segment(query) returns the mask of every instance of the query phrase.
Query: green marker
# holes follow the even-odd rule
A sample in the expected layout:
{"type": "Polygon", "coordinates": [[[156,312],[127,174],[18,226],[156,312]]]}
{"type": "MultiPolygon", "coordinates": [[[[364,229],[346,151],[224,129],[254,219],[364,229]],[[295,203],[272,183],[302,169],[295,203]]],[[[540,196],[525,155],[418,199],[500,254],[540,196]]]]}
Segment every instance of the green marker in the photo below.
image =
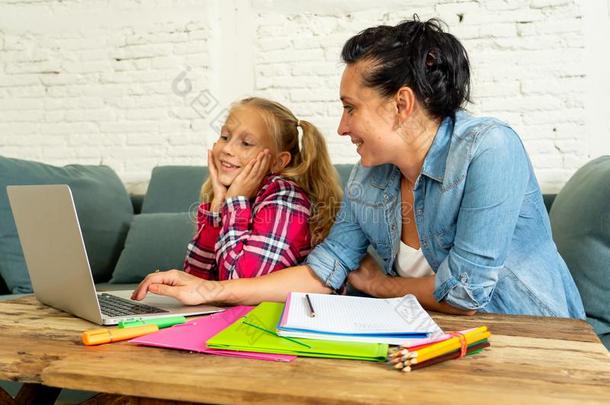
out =
{"type": "Polygon", "coordinates": [[[157,325],[159,329],[161,329],[173,326],[173,325],[182,324],[186,322],[186,318],[183,316],[176,316],[172,317],[167,317],[150,319],[129,321],[123,321],[119,322],[118,327],[121,328],[126,328],[154,324],[152,325],[157,325]]]}

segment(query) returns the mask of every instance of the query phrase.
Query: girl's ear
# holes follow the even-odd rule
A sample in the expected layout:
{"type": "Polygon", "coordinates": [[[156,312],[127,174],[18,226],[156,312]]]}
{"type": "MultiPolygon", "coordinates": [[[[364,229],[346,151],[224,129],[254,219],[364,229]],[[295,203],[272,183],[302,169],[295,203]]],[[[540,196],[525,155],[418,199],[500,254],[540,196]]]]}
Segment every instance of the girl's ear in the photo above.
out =
{"type": "Polygon", "coordinates": [[[278,154],[271,168],[271,172],[274,173],[278,173],[282,171],[290,162],[291,160],[291,156],[290,152],[286,151],[283,151],[278,154]]]}

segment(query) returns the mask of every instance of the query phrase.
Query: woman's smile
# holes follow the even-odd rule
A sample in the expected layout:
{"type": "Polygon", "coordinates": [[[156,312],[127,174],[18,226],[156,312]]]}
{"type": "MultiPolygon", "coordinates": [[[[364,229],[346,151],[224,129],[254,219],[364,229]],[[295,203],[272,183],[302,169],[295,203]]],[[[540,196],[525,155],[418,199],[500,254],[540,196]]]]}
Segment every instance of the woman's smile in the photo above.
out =
{"type": "Polygon", "coordinates": [[[362,144],[363,144],[363,140],[358,138],[353,138],[352,136],[351,141],[351,142],[357,146],[357,151],[359,154],[362,144]]]}

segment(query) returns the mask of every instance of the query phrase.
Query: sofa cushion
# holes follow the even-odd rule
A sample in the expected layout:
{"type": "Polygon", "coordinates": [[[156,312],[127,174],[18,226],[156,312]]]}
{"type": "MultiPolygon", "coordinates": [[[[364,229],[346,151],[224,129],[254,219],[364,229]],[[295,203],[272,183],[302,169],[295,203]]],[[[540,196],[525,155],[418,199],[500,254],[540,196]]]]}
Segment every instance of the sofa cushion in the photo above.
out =
{"type": "Polygon", "coordinates": [[[142,213],[179,212],[194,211],[196,212],[199,201],[200,190],[204,180],[208,176],[208,171],[207,167],[201,166],[160,166],[154,168],[152,172],[150,182],[142,206],[142,213]]]}
{"type": "MultiPolygon", "coordinates": [[[[141,213],[175,212],[196,211],[199,201],[199,195],[201,187],[208,174],[208,170],[207,166],[158,166],[153,169],[147,191],[142,206],[141,213]]],[[[354,165],[352,164],[338,164],[334,166],[338,172],[342,187],[344,187],[354,165]]]]}
{"type": "Polygon", "coordinates": [[[610,169],[610,156],[604,156],[589,162],[575,173],[558,194],[552,206],[550,215],[553,233],[559,252],[565,260],[580,292],[588,319],[599,335],[610,335],[610,169]]]}
{"type": "Polygon", "coordinates": [[[95,281],[108,280],[120,253],[133,213],[131,202],[124,186],[114,171],[106,166],[71,165],[59,167],[31,161],[0,157],[0,241],[0,273],[11,293],[24,293],[31,292],[31,286],[16,228],[8,200],[6,185],[58,184],[67,184],[71,188],[79,220],[93,275],[95,281]]]}
{"type": "Polygon", "coordinates": [[[125,245],[109,283],[136,283],[142,280],[147,274],[152,272],[156,269],[182,269],[188,243],[192,238],[196,229],[196,218],[191,214],[185,212],[181,213],[158,213],[140,214],[135,216],[126,239],[125,245]]]}

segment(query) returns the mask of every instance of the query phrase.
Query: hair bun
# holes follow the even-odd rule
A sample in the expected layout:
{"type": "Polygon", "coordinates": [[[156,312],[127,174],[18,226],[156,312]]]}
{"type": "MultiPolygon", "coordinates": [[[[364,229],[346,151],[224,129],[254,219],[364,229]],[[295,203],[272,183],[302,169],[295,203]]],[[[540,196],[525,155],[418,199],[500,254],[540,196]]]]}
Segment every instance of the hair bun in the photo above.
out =
{"type": "Polygon", "coordinates": [[[376,62],[361,75],[365,86],[375,89],[384,97],[392,97],[402,86],[410,87],[428,112],[435,117],[453,116],[462,105],[469,100],[470,90],[470,68],[467,54],[461,43],[451,34],[443,31],[443,22],[435,18],[422,22],[418,16],[414,15],[412,20],[402,22],[395,26],[380,26],[368,28],[347,41],[342,50],[342,60],[348,64],[353,64],[361,60],[368,59],[376,62]]]}

